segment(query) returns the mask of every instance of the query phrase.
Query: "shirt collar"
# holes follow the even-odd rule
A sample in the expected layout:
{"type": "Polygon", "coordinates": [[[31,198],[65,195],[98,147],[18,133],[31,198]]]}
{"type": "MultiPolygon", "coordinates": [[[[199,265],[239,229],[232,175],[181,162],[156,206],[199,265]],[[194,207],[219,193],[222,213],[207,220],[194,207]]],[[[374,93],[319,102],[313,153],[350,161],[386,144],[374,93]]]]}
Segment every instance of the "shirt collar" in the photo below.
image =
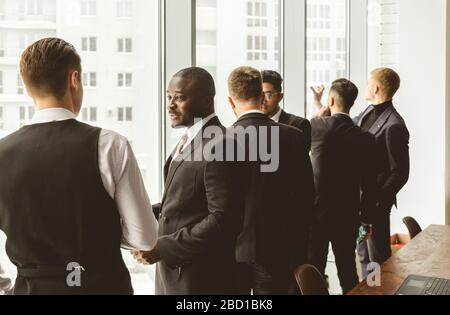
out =
{"type": "Polygon", "coordinates": [[[343,112],[338,112],[340,113],[336,113],[332,116],[340,115],[343,115],[351,118],[352,117],[348,114],[343,112]]]}
{"type": "Polygon", "coordinates": [[[36,111],[33,117],[29,123],[27,125],[41,124],[44,123],[59,121],[63,121],[67,120],[76,119],[76,115],[72,112],[64,108],[50,108],[48,109],[43,109],[36,111]]]}
{"type": "Polygon", "coordinates": [[[377,105],[373,105],[374,108],[377,113],[381,113],[385,111],[388,107],[392,105],[392,101],[387,101],[387,102],[377,105]]]}
{"type": "Polygon", "coordinates": [[[242,118],[242,117],[247,115],[256,113],[265,115],[265,113],[260,110],[251,110],[247,111],[243,113],[239,116],[239,119],[242,118]]]}
{"type": "Polygon", "coordinates": [[[216,113],[214,113],[201,120],[199,120],[191,127],[186,130],[186,134],[188,137],[187,144],[189,144],[197,135],[202,129],[209,121],[217,116],[216,113]]]}
{"type": "Polygon", "coordinates": [[[283,109],[281,107],[278,112],[272,117],[270,118],[274,121],[278,123],[280,119],[283,109]]]}

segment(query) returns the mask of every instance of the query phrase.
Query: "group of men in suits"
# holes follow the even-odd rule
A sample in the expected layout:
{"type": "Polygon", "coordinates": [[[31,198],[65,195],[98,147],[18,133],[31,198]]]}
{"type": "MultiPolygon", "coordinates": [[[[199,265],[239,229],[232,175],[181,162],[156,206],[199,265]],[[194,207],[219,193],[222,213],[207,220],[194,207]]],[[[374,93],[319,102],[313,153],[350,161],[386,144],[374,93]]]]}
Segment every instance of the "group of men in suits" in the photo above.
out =
{"type": "Polygon", "coordinates": [[[0,227],[7,236],[8,256],[19,269],[14,294],[132,294],[131,279],[120,254],[120,248],[130,249],[137,260],[144,264],[156,264],[156,293],[174,295],[208,295],[229,294],[282,295],[298,293],[293,273],[297,266],[310,262],[325,274],[329,242],[333,246],[343,292],[348,292],[358,281],[355,262],[356,241],[361,224],[371,231],[358,246],[362,264],[381,263],[390,256],[389,237],[389,213],[396,200],[395,196],[408,179],[409,167],[408,145],[409,135],[403,120],[393,107],[392,100],[401,82],[394,70],[382,68],[372,72],[366,98],[374,104],[354,121],[349,114],[358,94],[357,86],[345,79],[336,80],[332,85],[326,107],[321,104],[323,88],[314,88],[315,101],[320,108],[318,116],[311,121],[286,113],[280,106],[283,96],[281,75],[273,71],[259,71],[250,67],[236,68],[228,78],[229,103],[238,120],[229,128],[224,127],[215,113],[215,86],[213,78],[206,70],[194,67],[181,70],[171,78],[167,91],[167,105],[172,128],[185,128],[183,135],[164,167],[164,195],[160,204],[151,206],[133,153],[126,139],[115,133],[80,123],[76,119],[82,104],[81,60],[73,46],[57,37],[38,41],[26,49],[21,59],[21,74],[28,92],[36,103],[37,115],[30,124],[0,141],[0,171],[6,180],[0,181],[0,227]],[[257,150],[263,147],[277,157],[277,168],[271,171],[262,171],[268,159],[257,150]],[[81,280],[79,284],[67,283],[68,264],[74,264],[81,280]]]}
{"type": "MultiPolygon", "coordinates": [[[[232,195],[243,199],[233,200],[233,204],[243,206],[243,218],[236,214],[236,227],[243,226],[234,230],[236,250],[232,256],[238,264],[230,265],[228,275],[237,274],[232,293],[247,294],[295,294],[297,290],[292,275],[295,267],[308,262],[316,266],[324,275],[330,242],[335,255],[339,278],[344,294],[358,284],[355,250],[358,246],[364,277],[368,275],[370,262],[382,263],[390,257],[390,227],[389,216],[397,194],[407,181],[409,172],[409,135],[405,123],[393,106],[392,100],[400,85],[400,78],[395,71],[385,68],[376,69],[371,74],[365,98],[374,104],[354,120],[349,115],[359,93],[358,88],[348,79],[339,79],[332,83],[326,107],[321,104],[324,87],[312,88],[319,113],[310,123],[305,119],[287,113],[279,107],[283,97],[281,76],[273,71],[259,72],[254,68],[242,67],[233,71],[229,78],[229,101],[238,119],[234,126],[279,129],[279,169],[272,173],[262,173],[258,167],[262,160],[244,163],[227,172],[228,180],[238,172],[236,183],[229,188],[240,187],[232,195]]],[[[199,116],[204,119],[212,114],[214,93],[204,87],[215,85],[210,75],[200,68],[184,69],[172,79],[168,93],[170,100],[175,98],[176,90],[183,92],[182,88],[173,88],[176,81],[184,80],[198,86],[199,92],[185,93],[186,99],[210,91],[208,95],[210,110],[199,116]]],[[[179,290],[196,277],[179,276],[193,269],[196,264],[189,261],[177,271],[173,269],[159,270],[158,279],[172,272],[177,280],[175,287],[167,288],[167,282],[158,282],[159,292],[167,294],[195,294],[204,292],[179,290]]],[[[164,199],[169,200],[173,196],[184,195],[185,186],[181,185],[172,191],[167,185],[174,185],[193,178],[180,170],[178,180],[166,177],[166,193],[164,199]]],[[[160,238],[178,236],[176,229],[164,234],[166,213],[174,214],[164,202],[161,208],[160,238]]],[[[217,265],[211,255],[205,251],[197,264],[217,265]]],[[[208,200],[203,197],[204,191],[197,189],[197,196],[191,200],[204,200],[204,209],[209,209],[208,200]]],[[[187,206],[183,197],[177,201],[183,214],[187,206]]],[[[170,113],[183,106],[171,101],[169,108],[170,113]]],[[[216,292],[218,282],[211,281],[213,288],[206,286],[208,292],[216,292]]],[[[196,225],[176,226],[181,230],[187,227],[195,229],[196,225]]],[[[149,262],[144,253],[138,260],[149,262]]],[[[218,242],[212,238],[205,239],[206,243],[218,242]]],[[[192,130],[193,120],[185,125],[192,130]]],[[[245,150],[247,157],[249,148],[246,142],[245,150]]],[[[262,138],[259,134],[256,139],[259,144],[262,138]]],[[[165,169],[171,169],[171,159],[165,169]]],[[[166,266],[163,258],[159,266],[166,266]]],[[[202,272],[211,279],[208,272],[202,272]]],[[[217,243],[210,248],[217,248],[217,243]]]]}

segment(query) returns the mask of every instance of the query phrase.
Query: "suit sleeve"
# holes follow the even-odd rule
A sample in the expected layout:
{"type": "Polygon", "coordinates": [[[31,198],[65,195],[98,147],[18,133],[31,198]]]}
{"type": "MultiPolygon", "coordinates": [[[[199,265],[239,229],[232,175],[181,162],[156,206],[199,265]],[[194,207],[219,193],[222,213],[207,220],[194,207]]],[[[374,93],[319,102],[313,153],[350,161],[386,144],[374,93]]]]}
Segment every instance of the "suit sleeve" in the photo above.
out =
{"type": "Polygon", "coordinates": [[[157,245],[162,259],[169,267],[174,268],[182,266],[199,258],[207,249],[217,245],[222,238],[232,238],[238,233],[239,227],[239,189],[237,185],[237,163],[213,161],[214,162],[207,162],[204,171],[204,183],[209,213],[200,221],[196,224],[191,226],[185,227],[170,235],[160,237],[157,245]]]}
{"type": "Polygon", "coordinates": [[[377,180],[377,175],[375,166],[376,162],[374,159],[376,150],[374,137],[369,133],[365,133],[363,139],[364,143],[361,147],[362,158],[361,159],[362,163],[361,182],[361,202],[360,221],[363,223],[368,224],[372,223],[376,213],[377,180]]]}
{"type": "Polygon", "coordinates": [[[390,175],[380,192],[380,203],[389,202],[394,199],[397,194],[407,182],[409,178],[410,167],[409,146],[409,133],[405,126],[398,124],[390,127],[386,132],[386,144],[390,168],[390,175]]]}
{"type": "Polygon", "coordinates": [[[307,152],[309,152],[311,149],[311,144],[312,130],[311,123],[306,119],[304,119],[301,123],[299,127],[299,129],[303,131],[306,143],[307,152]]]}
{"type": "Polygon", "coordinates": [[[297,151],[298,161],[296,169],[298,173],[297,176],[299,182],[295,183],[298,188],[296,198],[298,207],[296,207],[297,215],[299,223],[295,223],[294,228],[296,232],[295,238],[297,243],[297,249],[300,256],[300,261],[305,261],[308,248],[310,229],[312,225],[313,213],[313,209],[315,198],[315,191],[312,166],[309,152],[305,150],[305,141],[299,134],[299,138],[297,141],[297,146],[300,150],[297,151]]]}

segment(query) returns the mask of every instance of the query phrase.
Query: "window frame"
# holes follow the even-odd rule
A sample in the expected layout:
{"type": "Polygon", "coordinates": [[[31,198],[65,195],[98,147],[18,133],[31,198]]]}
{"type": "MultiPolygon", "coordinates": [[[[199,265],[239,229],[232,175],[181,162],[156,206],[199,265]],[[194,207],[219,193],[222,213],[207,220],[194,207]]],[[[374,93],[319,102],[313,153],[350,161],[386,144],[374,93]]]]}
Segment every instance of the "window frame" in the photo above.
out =
{"type": "Polygon", "coordinates": [[[118,106],[117,109],[117,122],[120,123],[132,123],[133,121],[133,107],[131,106],[118,106]]]}
{"type": "Polygon", "coordinates": [[[4,114],[5,110],[4,112],[4,106],[2,106],[4,105],[0,106],[0,130],[3,130],[4,128],[5,123],[4,114]]]}
{"type": "Polygon", "coordinates": [[[4,71],[2,70],[0,70],[0,95],[3,94],[4,94],[4,71]]]}
{"type": "Polygon", "coordinates": [[[134,42],[132,37],[118,37],[117,40],[117,53],[122,54],[133,54],[134,42]],[[127,48],[130,48],[129,52],[128,50],[127,52],[127,48]],[[128,44],[130,44],[130,47],[128,47],[128,44]]]}
{"type": "Polygon", "coordinates": [[[119,19],[132,19],[133,15],[133,5],[132,1],[128,0],[117,0],[116,5],[116,18],[119,19]],[[130,14],[128,15],[124,14],[126,13],[126,4],[130,4],[130,14]],[[122,11],[122,15],[119,15],[119,8],[120,4],[122,7],[121,6],[122,11]]]}
{"type": "Polygon", "coordinates": [[[98,36],[82,36],[81,39],[81,43],[80,48],[81,46],[81,52],[83,53],[90,54],[88,53],[93,54],[98,52],[98,36]],[[95,40],[95,50],[92,49],[92,40],[95,40]],[[83,41],[86,40],[86,49],[84,49],[84,45],[83,41]]]}
{"type": "Polygon", "coordinates": [[[83,88],[90,89],[94,89],[98,87],[98,76],[96,71],[90,71],[88,72],[82,72],[82,78],[83,88]],[[91,84],[94,82],[96,84],[91,84]]]}
{"type": "Polygon", "coordinates": [[[98,4],[97,0],[81,0],[80,5],[80,17],[84,18],[88,18],[97,17],[98,15],[98,4]],[[86,13],[83,12],[83,5],[86,5],[86,13]],[[91,6],[92,3],[94,3],[93,9],[94,11],[94,13],[91,12],[92,7],[91,6]]]}
{"type": "Polygon", "coordinates": [[[83,106],[81,110],[81,120],[85,122],[94,123],[98,122],[98,108],[95,106],[83,106]],[[93,115],[96,118],[94,119],[93,120],[93,115]]]}

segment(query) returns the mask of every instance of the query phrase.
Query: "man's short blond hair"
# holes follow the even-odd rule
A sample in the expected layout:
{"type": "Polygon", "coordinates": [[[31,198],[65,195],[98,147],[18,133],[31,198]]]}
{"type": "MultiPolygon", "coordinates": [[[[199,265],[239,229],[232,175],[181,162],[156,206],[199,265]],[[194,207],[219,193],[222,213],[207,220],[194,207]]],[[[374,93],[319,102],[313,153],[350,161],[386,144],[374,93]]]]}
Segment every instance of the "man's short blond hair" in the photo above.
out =
{"type": "Polygon", "coordinates": [[[389,68],[376,68],[371,73],[372,77],[381,85],[382,89],[382,94],[383,92],[387,98],[393,98],[399,89],[401,84],[401,80],[399,75],[393,70],[389,68]]]}
{"type": "Polygon", "coordinates": [[[251,67],[239,67],[232,72],[229,77],[228,82],[229,95],[233,98],[241,100],[251,100],[261,98],[263,92],[262,81],[262,77],[261,72],[251,67]]]}

